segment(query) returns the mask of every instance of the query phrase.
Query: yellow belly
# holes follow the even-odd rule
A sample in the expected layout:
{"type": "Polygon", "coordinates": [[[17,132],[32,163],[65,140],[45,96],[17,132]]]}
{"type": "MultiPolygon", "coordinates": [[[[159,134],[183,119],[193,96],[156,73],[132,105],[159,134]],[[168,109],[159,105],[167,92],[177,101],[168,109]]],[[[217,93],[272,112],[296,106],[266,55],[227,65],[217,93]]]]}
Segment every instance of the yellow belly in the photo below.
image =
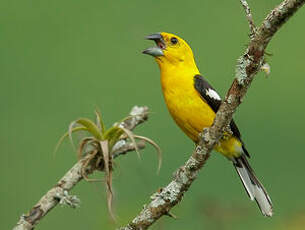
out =
{"type": "MultiPolygon", "coordinates": [[[[166,104],[171,115],[177,124],[183,131],[190,138],[196,143],[198,142],[198,136],[204,128],[211,126],[214,120],[215,116],[214,112],[207,103],[205,103],[193,86],[193,78],[177,78],[174,80],[171,78],[161,77],[162,88],[166,104]]],[[[239,156],[242,152],[242,145],[239,140],[232,136],[224,135],[224,138],[215,146],[215,150],[219,152],[228,157],[235,157],[239,156]]]]}

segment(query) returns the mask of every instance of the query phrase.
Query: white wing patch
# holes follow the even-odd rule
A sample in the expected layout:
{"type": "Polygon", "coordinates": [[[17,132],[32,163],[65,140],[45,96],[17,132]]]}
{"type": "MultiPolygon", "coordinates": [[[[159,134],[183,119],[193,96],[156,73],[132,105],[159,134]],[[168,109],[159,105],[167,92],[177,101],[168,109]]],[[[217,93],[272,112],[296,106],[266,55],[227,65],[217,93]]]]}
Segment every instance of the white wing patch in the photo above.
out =
{"type": "Polygon", "coordinates": [[[216,91],[210,88],[209,88],[207,89],[206,90],[206,95],[210,97],[211,98],[218,100],[222,100],[221,99],[219,95],[216,91]]]}

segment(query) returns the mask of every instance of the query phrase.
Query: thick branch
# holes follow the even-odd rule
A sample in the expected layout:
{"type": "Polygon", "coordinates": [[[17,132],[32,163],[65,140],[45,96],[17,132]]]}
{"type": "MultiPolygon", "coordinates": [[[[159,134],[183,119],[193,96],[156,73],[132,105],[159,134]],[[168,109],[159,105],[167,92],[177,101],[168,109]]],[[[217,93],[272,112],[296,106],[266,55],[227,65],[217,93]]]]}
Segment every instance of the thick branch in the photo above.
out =
{"type": "Polygon", "coordinates": [[[151,196],[151,202],[143,208],[143,210],[125,227],[120,230],[143,230],[148,228],[163,215],[168,215],[171,209],[179,202],[194,180],[202,167],[208,158],[215,144],[222,136],[223,132],[231,122],[233,114],[245,95],[255,75],[261,68],[264,58],[264,52],[269,42],[278,29],[304,4],[304,0],[286,0],[270,12],[262,24],[252,38],[245,53],[239,58],[236,70],[235,79],[219,109],[212,127],[204,131],[202,141],[194,153],[183,166],[179,168],[171,182],[165,187],[151,196]]]}
{"type": "MultiPolygon", "coordinates": [[[[68,191],[69,191],[79,182],[83,179],[82,169],[85,163],[91,156],[87,155],[73,166],[57,183],[53,188],[49,190],[29,212],[28,214],[21,216],[17,224],[13,230],[29,230],[33,229],[45,215],[59,203],[63,201],[68,204],[74,207],[75,197],[68,195],[68,191]]],[[[132,130],[138,125],[147,120],[148,116],[148,107],[142,107],[134,106],[130,113],[130,118],[120,124],[127,129],[132,130]]],[[[123,140],[116,146],[114,146],[113,154],[114,158],[133,150],[135,150],[135,146],[131,143],[123,140]]],[[[89,167],[86,172],[87,174],[91,174],[94,172],[94,168],[89,167]]],[[[141,149],[145,147],[145,145],[142,141],[138,143],[138,148],[141,149]]]]}

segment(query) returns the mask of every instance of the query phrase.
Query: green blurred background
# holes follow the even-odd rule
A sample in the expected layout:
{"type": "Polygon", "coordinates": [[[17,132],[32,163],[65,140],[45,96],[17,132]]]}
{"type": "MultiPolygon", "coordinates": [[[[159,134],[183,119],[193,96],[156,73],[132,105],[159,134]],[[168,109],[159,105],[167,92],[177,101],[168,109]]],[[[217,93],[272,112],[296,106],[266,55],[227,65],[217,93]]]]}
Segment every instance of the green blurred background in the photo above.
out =
{"type": "MultiPolygon", "coordinates": [[[[133,152],[117,159],[118,167],[114,175],[115,205],[118,223],[112,223],[107,212],[104,189],[101,184],[81,183],[71,192],[81,198],[81,207],[75,210],[65,207],[55,207],[36,229],[112,229],[125,224],[137,214],[152,193],[169,182],[173,171],[184,163],[193,150],[193,144],[175,125],[168,113],[162,97],[159,80],[159,71],[152,58],[141,54],[141,50],[153,44],[143,39],[145,35],[160,31],[176,33],[188,41],[193,49],[200,70],[219,91],[221,95],[225,94],[233,79],[236,60],[246,47],[248,40],[248,25],[239,1],[142,1],[103,1],[97,0],[85,1],[75,0],[29,1],[1,0],[0,73],[1,77],[0,90],[0,145],[2,154],[0,202],[0,229],[11,229],[22,213],[26,213],[38,200],[76,161],[76,157],[69,143],[65,143],[54,158],[52,152],[58,139],[67,129],[69,122],[79,117],[93,117],[95,105],[101,109],[106,123],[110,125],[127,114],[133,105],[147,105],[152,112],[149,121],[136,129],[137,133],[154,139],[163,149],[163,165],[160,175],[156,175],[157,161],[152,147],[145,148],[141,162],[133,152]]],[[[214,154],[180,204],[173,209],[173,213],[178,217],[177,221],[164,216],[152,229],[214,229],[218,230],[243,229],[305,229],[304,143],[305,113],[304,97],[305,73],[305,29],[305,8],[302,8],[276,35],[266,51],[274,55],[267,58],[271,68],[271,76],[266,79],[263,73],[259,73],[235,117],[252,156],[251,163],[270,194],[274,204],[274,217],[270,219],[262,217],[255,203],[250,202],[231,164],[220,155],[214,154]]],[[[250,3],[256,22],[261,22],[264,17],[281,0],[255,1],[250,3]]]]}

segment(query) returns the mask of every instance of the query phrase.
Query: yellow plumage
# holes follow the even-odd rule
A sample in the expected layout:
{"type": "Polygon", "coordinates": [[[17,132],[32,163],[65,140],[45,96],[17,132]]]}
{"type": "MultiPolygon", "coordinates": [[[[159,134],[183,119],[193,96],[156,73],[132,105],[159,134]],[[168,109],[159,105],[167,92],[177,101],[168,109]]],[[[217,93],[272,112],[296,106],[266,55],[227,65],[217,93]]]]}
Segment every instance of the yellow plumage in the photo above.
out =
{"type": "MultiPolygon", "coordinates": [[[[179,46],[179,49],[173,51],[174,48],[164,53],[164,57],[156,59],[159,65],[161,73],[161,81],[162,89],[166,104],[171,115],[177,124],[183,131],[188,136],[196,143],[198,142],[198,136],[203,130],[203,128],[210,127],[214,121],[215,113],[211,108],[200,96],[194,87],[194,76],[200,74],[194,60],[192,52],[189,46],[179,37],[179,41],[184,43],[179,46]],[[180,58],[176,59],[178,54],[180,58]]],[[[240,141],[233,137],[227,136],[226,138],[222,139],[218,145],[216,145],[215,150],[223,154],[228,157],[237,156],[241,155],[241,145],[240,141]]],[[[160,33],[166,42],[174,35],[166,33],[160,33]]]]}
{"type": "MultiPolygon", "coordinates": [[[[200,133],[206,128],[211,126],[215,118],[215,113],[218,109],[221,101],[221,98],[213,88],[200,74],[195,62],[192,51],[188,44],[182,39],[175,35],[167,33],[159,33],[148,36],[147,39],[154,40],[158,46],[145,49],[143,53],[154,56],[160,68],[162,89],[166,104],[171,115],[177,124],[189,138],[198,143],[200,133]]],[[[255,175],[247,160],[246,155],[249,156],[247,151],[241,140],[241,136],[233,120],[230,125],[232,133],[224,133],[223,138],[215,145],[215,150],[221,153],[233,162],[235,168],[250,198],[256,201],[263,215],[268,216],[272,216],[272,202],[266,191],[255,175]]]]}

